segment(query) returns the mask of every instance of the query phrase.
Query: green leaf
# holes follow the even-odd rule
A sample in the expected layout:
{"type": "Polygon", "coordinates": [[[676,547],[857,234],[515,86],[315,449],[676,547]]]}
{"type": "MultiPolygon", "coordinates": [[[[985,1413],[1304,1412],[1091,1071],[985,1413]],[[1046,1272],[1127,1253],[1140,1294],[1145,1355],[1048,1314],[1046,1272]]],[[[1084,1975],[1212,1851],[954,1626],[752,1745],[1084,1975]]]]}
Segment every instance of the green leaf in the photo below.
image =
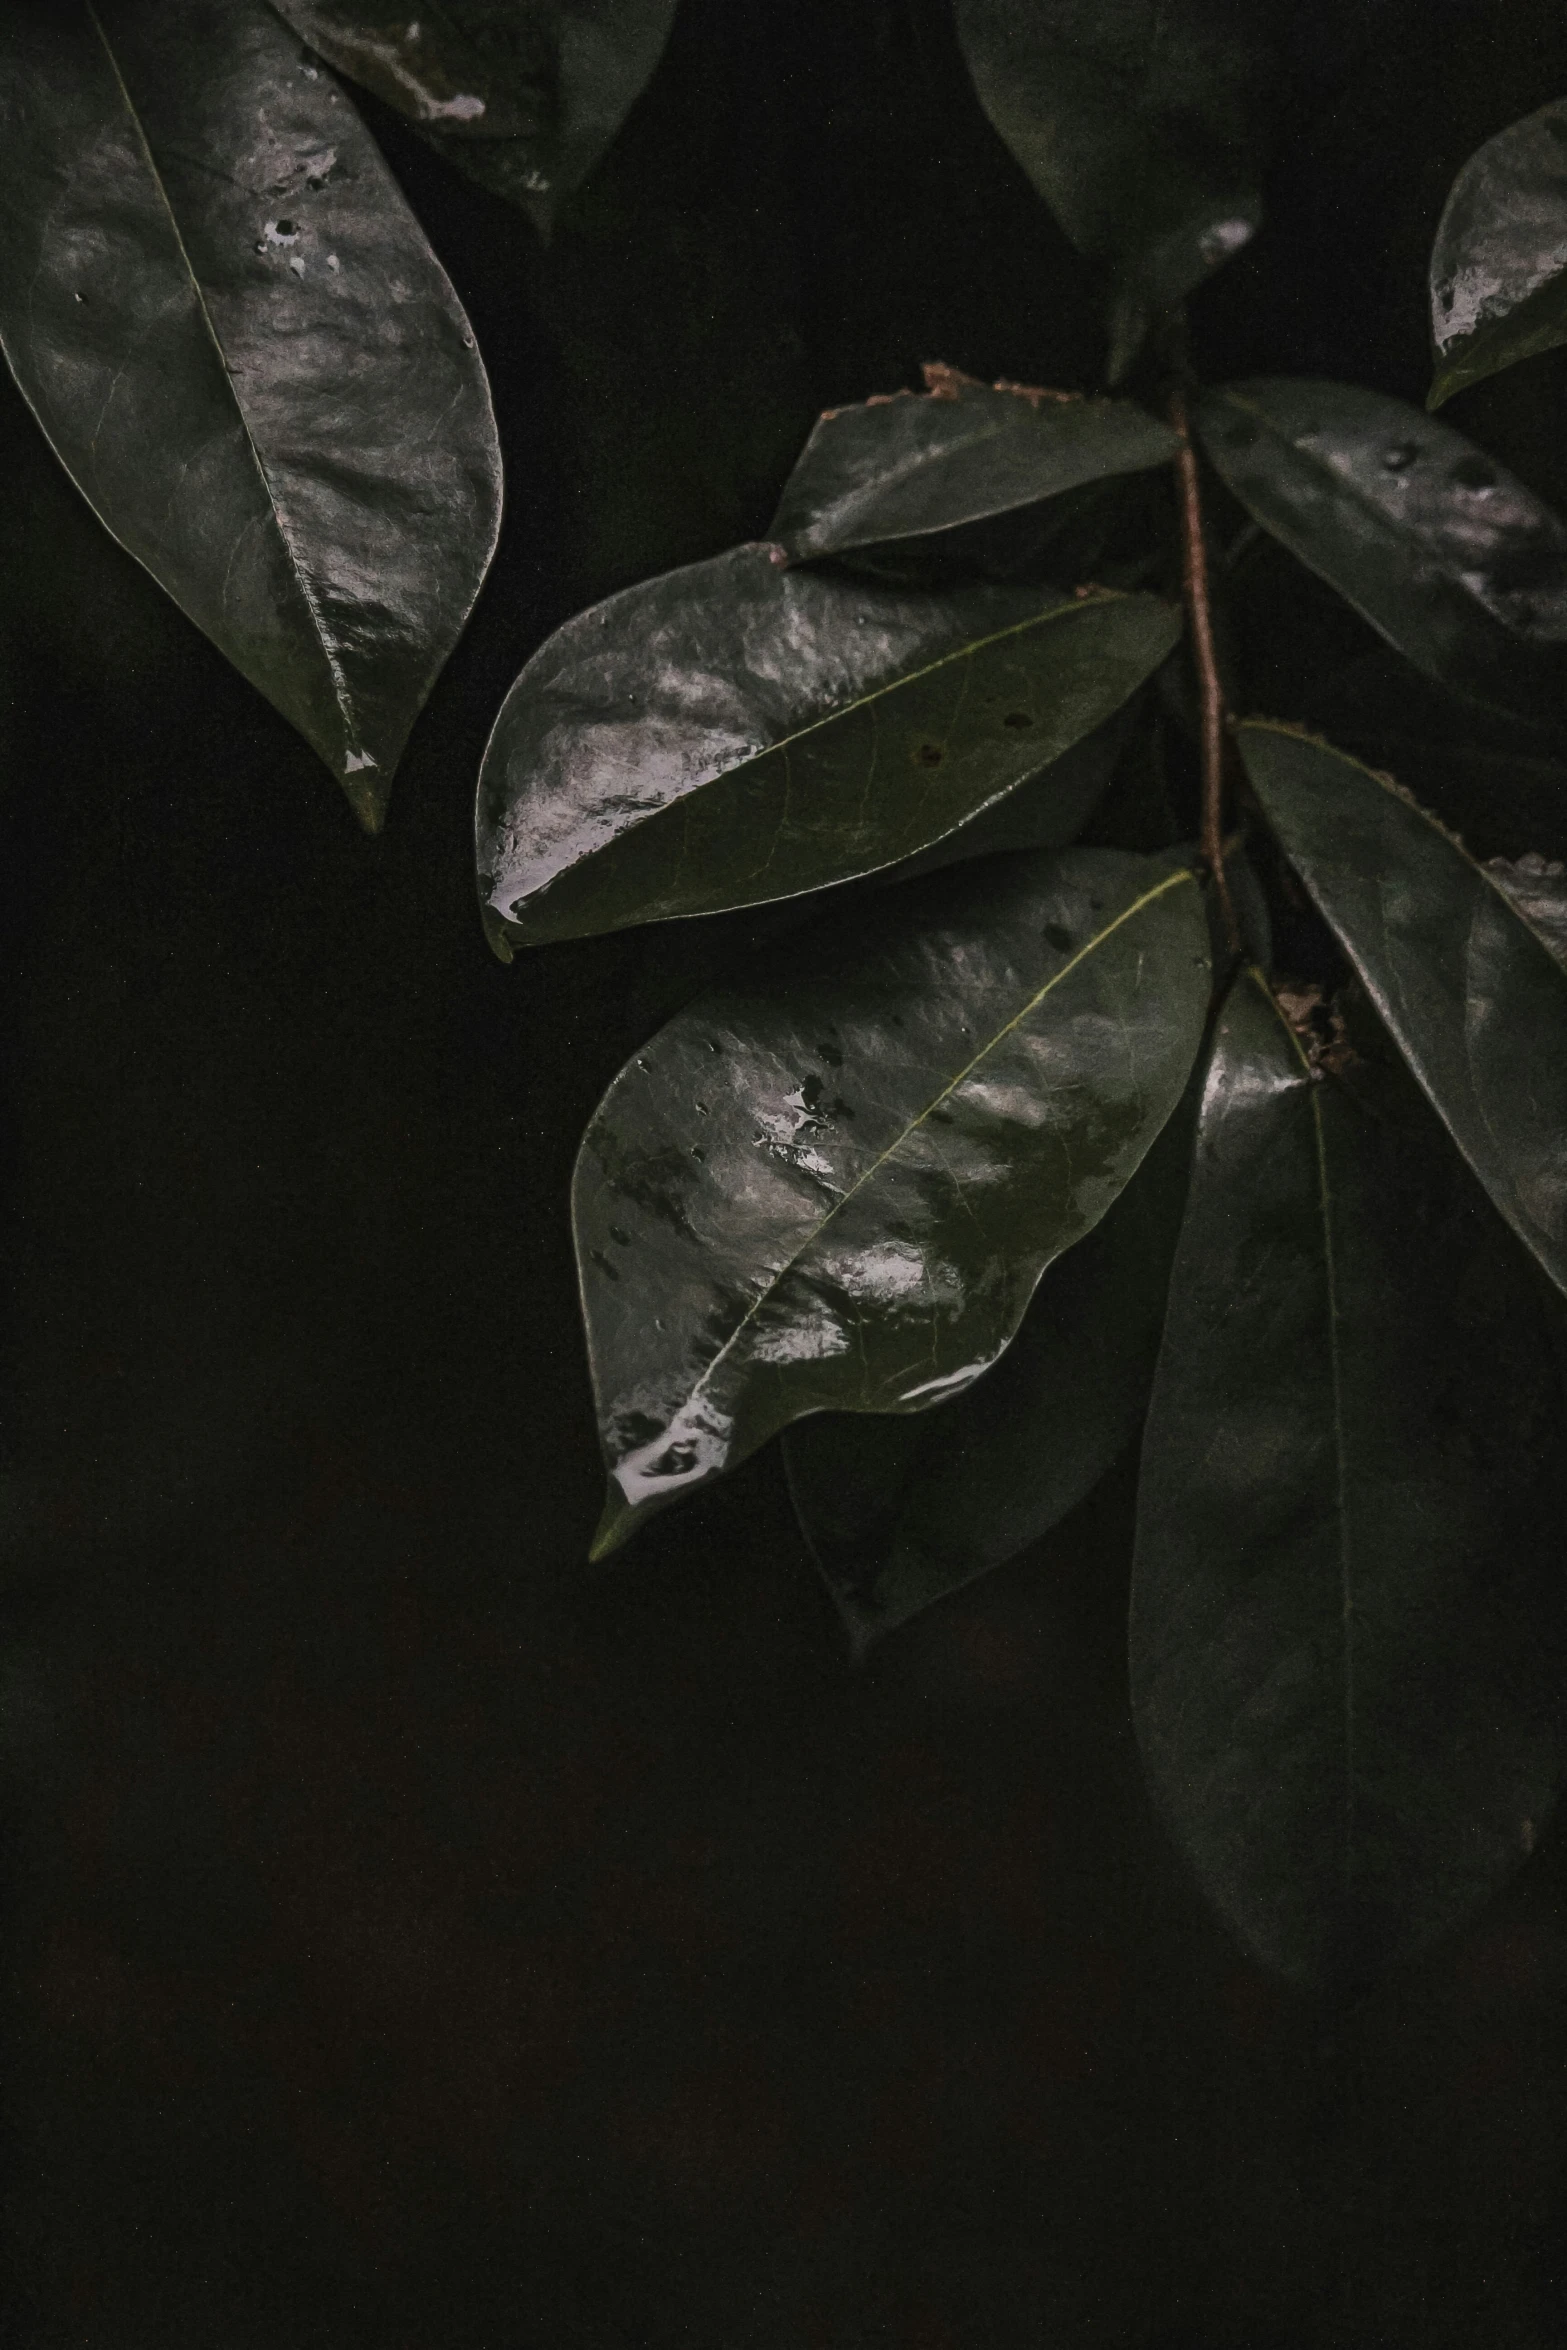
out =
{"type": "Polygon", "coordinates": [[[770,534],[796,561],[941,532],[1050,499],[1088,483],[1168,463],[1180,447],[1172,429],[1129,402],[1095,400],[1008,383],[986,386],[947,366],[925,366],[926,395],[906,393],[824,413],[786,484],[770,534]]]}
{"type": "Polygon", "coordinates": [[[405,0],[272,0],[280,16],[317,54],[407,118],[430,145],[477,183],[520,206],[546,236],[560,207],[607,150],[664,53],[676,0],[440,0],[411,9],[405,0]]]}
{"type": "MultiPolygon", "coordinates": [[[[504,703],[481,768],[476,849],[486,926],[497,951],[794,897],[888,867],[942,839],[1048,766],[1116,711],[1171,650],[1180,617],[1160,599],[974,586],[939,596],[785,567],[781,549],[754,544],[629,589],[567,622],[528,662],[504,703]]],[[[1075,785],[1063,797],[1067,838],[1084,814],[1075,785]]]]}
{"type": "Polygon", "coordinates": [[[1270,378],[1227,387],[1203,400],[1196,419],[1208,453],[1226,483],[1259,523],[1330,584],[1418,669],[1481,701],[1559,724],[1567,691],[1567,526],[1511,475],[1449,427],[1383,394],[1329,382],[1270,378]]]}
{"type": "Polygon", "coordinates": [[[1176,1111],[1153,1144],[1145,1161],[1097,1226],[1047,1270],[1007,1352],[977,1383],[927,1417],[821,1414],[790,1428],[783,1439],[791,1494],[806,1539],[859,1650],[937,1600],[1008,1560],[1048,1532],[1089,1493],[1135,1435],[1142,1420],[1160,1340],[1170,1268],[1181,1218],[1192,1140],[1192,1118],[1176,1111]]]}
{"type": "Polygon", "coordinates": [[[1313,1072],[1257,979],[1242,975],[1222,1015],[1206,1080],[1198,1148],[1143,1449],[1131,1624],[1131,1694],[1154,1798],[1207,1895],[1257,1960],[1300,1983],[1346,1986],[1461,1923],[1524,1858],[1561,1779],[1564,1639],[1562,1394],[1538,1283],[1397,1069],[1349,1059],[1341,1042],[1313,1072]]]}
{"type": "Polygon", "coordinates": [[[1548,104],[1486,142],[1466,163],[1452,186],[1437,231],[1430,267],[1431,329],[1435,371],[1427,405],[1434,410],[1459,390],[1532,356],[1567,343],[1567,100],[1548,104]]]}
{"type": "Polygon", "coordinates": [[[1567,863],[1528,852],[1518,860],[1491,858],[1484,869],[1559,963],[1567,968],[1567,863]]]}
{"type": "Polygon", "coordinates": [[[1177,304],[1254,234],[1261,218],[1262,111],[1272,60],[1254,8],[1228,0],[986,0],[956,0],[957,30],[982,106],[1074,244],[1107,269],[1113,289],[1111,380],[1117,380],[1136,353],[1151,315],[1177,304]]]}
{"type": "Polygon", "coordinates": [[[1391,781],[1330,747],[1289,729],[1253,722],[1238,729],[1247,774],[1267,816],[1422,1087],[1493,1201],[1560,1288],[1567,1289],[1567,973],[1497,879],[1391,781]]]}
{"type": "Polygon", "coordinates": [[[616,1079],[586,1132],[574,1184],[574,1216],[588,1343],[611,1493],[594,1555],[616,1548],[641,1517],[737,1464],[785,1425],[813,1410],[919,1411],[966,1388],[1009,1344],[1044,1267],[1094,1226],[1132,1175],[1178,1099],[1199,1042],[1209,988],[1205,921],[1194,875],[1173,861],[1078,849],[937,875],[787,940],[745,983],[714,991],[671,1021],[616,1079]]]}
{"type": "Polygon", "coordinates": [[[322,755],[368,828],[376,830],[408,732],[468,616],[493,550],[500,509],[500,461],[485,374],[459,302],[360,121],[264,6],[208,0],[61,0],[58,8],[7,10],[0,25],[0,341],[18,383],[63,464],[109,530],[322,755]]]}

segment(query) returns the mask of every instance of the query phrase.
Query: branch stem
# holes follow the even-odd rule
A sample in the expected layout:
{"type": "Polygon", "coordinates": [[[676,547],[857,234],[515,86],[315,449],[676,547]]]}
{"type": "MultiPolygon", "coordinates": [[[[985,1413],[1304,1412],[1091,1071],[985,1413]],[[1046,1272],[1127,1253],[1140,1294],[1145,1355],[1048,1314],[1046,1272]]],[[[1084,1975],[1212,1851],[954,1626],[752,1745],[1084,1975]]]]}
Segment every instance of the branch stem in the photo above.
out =
{"type": "Polygon", "coordinates": [[[1224,766],[1228,716],[1216,657],[1199,468],[1190,434],[1185,388],[1179,384],[1171,396],[1170,417],[1181,443],[1176,463],[1181,522],[1184,596],[1199,694],[1202,791],[1200,849],[1216,886],[1231,950],[1241,952],[1241,933],[1227,881],[1223,832],[1224,766]]]}

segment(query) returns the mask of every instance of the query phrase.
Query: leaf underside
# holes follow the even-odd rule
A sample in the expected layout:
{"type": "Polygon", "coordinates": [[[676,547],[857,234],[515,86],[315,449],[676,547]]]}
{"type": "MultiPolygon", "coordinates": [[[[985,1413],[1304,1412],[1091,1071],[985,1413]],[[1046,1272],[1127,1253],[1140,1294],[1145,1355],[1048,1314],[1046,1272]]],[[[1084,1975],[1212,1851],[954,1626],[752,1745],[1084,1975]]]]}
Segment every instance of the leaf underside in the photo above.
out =
{"type": "MultiPolygon", "coordinates": [[[[890,867],[940,841],[1041,773],[1110,717],[1165,658],[1179,634],[1179,614],[1158,599],[974,586],[935,596],[781,565],[765,544],[745,547],[628,590],[568,622],[529,660],[503,706],[481,769],[476,838],[482,909],[497,950],[790,898],[890,867]]],[[[1063,777],[1061,841],[1086,813],[1075,777],[1063,777]]]]}
{"type": "Polygon", "coordinates": [[[957,870],[887,892],[871,911],[827,920],[763,960],[751,982],[712,993],[672,1020],[618,1076],[588,1128],[574,1181],[574,1219],[590,1357],[611,1489],[597,1554],[616,1546],[642,1516],[733,1466],[791,1421],[815,1410],[919,1411],[966,1388],[1009,1344],[1045,1265],[1094,1227],[1138,1165],[1179,1098],[1200,1038],[1209,981],[1205,920],[1193,874],[1170,860],[1079,850],[957,870]]]}
{"type": "Polygon", "coordinates": [[[1131,1624],[1132,1691],[1138,1734],[1155,1799],[1206,1893],[1256,1959],[1301,1984],[1346,1988],[1462,1923],[1524,1859],[1561,1780],[1560,1676],[1567,1640],[1559,1550],[1563,1492],[1560,1383],[1531,1270],[1407,1084],[1363,1061],[1316,1081],[1260,982],[1243,975],[1223,1012],[1206,1081],[1199,1144],[1144,1445],[1131,1624]]]}
{"type": "Polygon", "coordinates": [[[374,830],[408,732],[469,613],[493,551],[500,511],[500,461],[485,374],[458,300],[360,121],[259,0],[63,0],[48,12],[18,7],[0,24],[0,338],[15,378],[65,467],[110,531],[319,752],[374,830]]]}

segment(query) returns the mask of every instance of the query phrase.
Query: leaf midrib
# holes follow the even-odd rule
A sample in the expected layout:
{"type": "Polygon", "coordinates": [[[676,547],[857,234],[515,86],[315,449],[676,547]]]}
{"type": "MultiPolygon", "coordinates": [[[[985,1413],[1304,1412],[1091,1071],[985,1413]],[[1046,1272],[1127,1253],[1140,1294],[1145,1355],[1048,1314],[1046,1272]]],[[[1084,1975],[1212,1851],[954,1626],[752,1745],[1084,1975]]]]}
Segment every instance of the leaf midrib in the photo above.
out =
{"type": "Polygon", "coordinates": [[[233,406],[318,645],[345,728],[347,754],[360,751],[359,736],[346,676],[311,583],[243,406],[233,388],[233,375],[201,284],[190,257],[176,212],[152,150],[151,143],[94,0],[84,0],[85,9],[107,60],[128,119],[134,131],[151,180],[166,217],[200,317],[215,354],[233,406]]]}

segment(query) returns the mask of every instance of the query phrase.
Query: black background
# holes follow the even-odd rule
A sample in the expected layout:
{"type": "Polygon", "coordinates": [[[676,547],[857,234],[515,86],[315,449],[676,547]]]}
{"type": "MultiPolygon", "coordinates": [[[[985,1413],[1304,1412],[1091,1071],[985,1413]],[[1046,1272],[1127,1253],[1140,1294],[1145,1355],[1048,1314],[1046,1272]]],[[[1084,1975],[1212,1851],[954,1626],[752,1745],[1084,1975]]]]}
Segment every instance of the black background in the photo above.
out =
{"type": "MultiPolygon", "coordinates": [[[[727,947],[720,924],[545,951],[502,970],[480,939],[469,840],[472,783],[489,720],[520,659],[569,611],[626,581],[759,533],[815,410],[909,381],[923,358],[1060,385],[1092,383],[1101,358],[1094,289],[978,112],[937,0],[684,0],[665,64],[550,249],[380,114],[372,118],[471,314],[492,376],[508,468],[507,527],[481,606],[413,740],[382,840],[366,842],[316,761],[97,528],[8,389],[0,403],[4,546],[5,1397],[6,2080],[8,2343],[46,2350],[641,2350],[1197,2350],[1375,2344],[1542,2350],[1567,2335],[1567,1861],[1557,1835],[1473,1929],[1347,2015],[1324,2014],[1255,1973],[1205,1915],[1145,1811],[1126,1713],[1122,1656],[1130,1476],[1120,1473],[1043,1549],[895,1636],[858,1670],[801,1549],[773,1454],[597,1571],[582,1563],[600,1488],[572,1279],[565,1195],[577,1134],[618,1063],[727,947]]],[[[1418,400],[1426,379],[1422,268],[1447,183],[1474,144],[1567,86],[1567,24],[1550,0],[1323,2],[1303,15],[1267,231],[1197,305],[1206,372],[1339,373],[1418,400]]],[[[1558,353],[1455,403],[1454,420],[1567,506],[1567,372],[1558,353]]]]}

